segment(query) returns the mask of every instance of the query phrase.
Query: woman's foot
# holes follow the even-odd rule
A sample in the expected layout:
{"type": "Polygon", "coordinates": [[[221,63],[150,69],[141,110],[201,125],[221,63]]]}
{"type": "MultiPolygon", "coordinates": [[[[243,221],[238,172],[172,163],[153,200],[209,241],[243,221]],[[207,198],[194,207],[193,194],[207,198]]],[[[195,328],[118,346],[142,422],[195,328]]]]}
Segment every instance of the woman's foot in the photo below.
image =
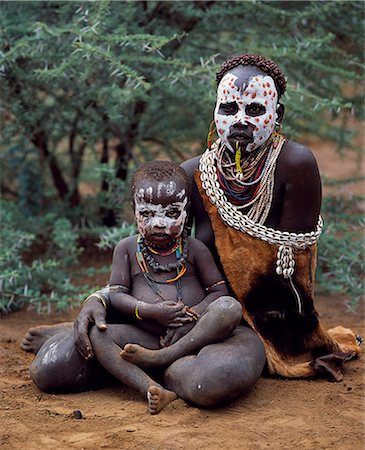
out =
{"type": "Polygon", "coordinates": [[[51,325],[44,325],[30,328],[22,340],[20,346],[22,350],[29,352],[37,353],[41,346],[51,337],[61,332],[71,330],[73,329],[73,322],[66,322],[61,324],[51,325]]]}

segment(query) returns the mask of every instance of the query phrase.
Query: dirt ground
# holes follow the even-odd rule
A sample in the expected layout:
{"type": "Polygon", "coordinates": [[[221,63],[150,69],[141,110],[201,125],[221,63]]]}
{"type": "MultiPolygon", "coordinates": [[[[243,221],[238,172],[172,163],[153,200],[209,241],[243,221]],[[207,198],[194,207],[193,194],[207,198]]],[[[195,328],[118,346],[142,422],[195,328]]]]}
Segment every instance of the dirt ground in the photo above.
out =
{"type": "MultiPolygon", "coordinates": [[[[230,405],[214,409],[196,408],[180,399],[167,406],[160,414],[153,416],[148,414],[146,404],[142,396],[130,389],[117,384],[102,390],[70,395],[51,395],[40,392],[29,378],[28,369],[34,356],[20,351],[19,344],[21,338],[30,326],[74,319],[77,311],[61,315],[39,316],[31,311],[19,311],[0,319],[0,449],[89,449],[230,449],[328,449],[355,450],[364,448],[364,382],[363,357],[346,364],[344,381],[335,384],[324,379],[287,380],[263,376],[251,391],[230,405]],[[81,411],[83,419],[76,419],[73,413],[76,409],[81,411]]],[[[365,336],[363,303],[355,314],[347,311],[343,297],[316,297],[316,306],[323,324],[329,327],[341,324],[365,336]]],[[[364,173],[356,158],[350,156],[343,159],[334,154],[332,146],[312,141],[310,145],[315,152],[322,175],[331,178],[345,178],[364,173]]],[[[325,194],[336,192],[341,195],[349,196],[364,193],[364,184],[359,183],[336,187],[325,187],[325,194]]],[[[99,286],[104,283],[103,275],[92,280],[99,286]]],[[[98,260],[98,266],[106,263],[111,255],[104,255],[104,261],[98,260]]]]}
{"type": "MultiPolygon", "coordinates": [[[[363,358],[346,363],[344,381],[335,383],[320,379],[288,380],[262,377],[252,391],[228,406],[214,409],[197,408],[180,400],[175,401],[154,417],[148,414],[145,399],[131,389],[117,385],[97,391],[64,395],[51,395],[40,392],[29,378],[28,368],[34,356],[20,351],[19,342],[29,326],[46,323],[55,323],[73,318],[75,314],[43,316],[38,316],[33,312],[20,311],[9,315],[1,320],[0,349],[1,364],[0,369],[0,448],[10,450],[27,448],[28,450],[49,449],[216,449],[220,448],[235,449],[328,449],[355,450],[364,448],[364,395],[363,358]],[[77,419],[73,417],[73,410],[81,410],[83,418],[77,419]]],[[[342,298],[318,297],[316,304],[324,325],[332,326],[340,323],[351,328],[364,336],[363,311],[359,309],[358,314],[348,313],[342,298]]]]}

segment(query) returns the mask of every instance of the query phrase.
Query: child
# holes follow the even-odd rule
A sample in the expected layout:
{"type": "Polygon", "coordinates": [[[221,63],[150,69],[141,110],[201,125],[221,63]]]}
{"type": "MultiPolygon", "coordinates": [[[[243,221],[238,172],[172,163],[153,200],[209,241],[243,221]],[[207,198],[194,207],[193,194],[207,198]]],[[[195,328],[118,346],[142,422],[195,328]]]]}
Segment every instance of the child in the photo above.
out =
{"type": "Polygon", "coordinates": [[[122,382],[147,396],[150,414],[155,414],[177,397],[176,393],[163,387],[143,371],[140,367],[167,366],[182,357],[193,354],[209,344],[220,341],[228,337],[240,322],[242,315],[241,304],[229,296],[223,279],[208,248],[198,240],[188,237],[184,230],[189,205],[190,185],[189,180],[183,169],[174,163],[166,161],[154,161],[143,166],[134,173],[131,189],[133,206],[139,234],[120,241],[115,248],[110,279],[110,307],[122,314],[127,323],[117,324],[108,324],[106,330],[99,330],[96,326],[89,332],[95,356],[101,365],[122,382]],[[221,314],[223,302],[225,314],[221,314]]]}

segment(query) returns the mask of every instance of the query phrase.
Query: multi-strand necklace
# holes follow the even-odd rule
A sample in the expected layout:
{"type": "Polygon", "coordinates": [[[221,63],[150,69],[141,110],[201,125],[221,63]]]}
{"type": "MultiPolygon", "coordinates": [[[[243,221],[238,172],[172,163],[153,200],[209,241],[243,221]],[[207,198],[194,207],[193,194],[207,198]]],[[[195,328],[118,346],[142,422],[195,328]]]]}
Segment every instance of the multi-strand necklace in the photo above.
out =
{"type": "Polygon", "coordinates": [[[175,242],[172,248],[166,251],[162,251],[147,245],[145,241],[141,235],[138,235],[137,242],[137,250],[136,254],[137,260],[142,270],[148,273],[150,268],[153,272],[172,272],[173,270],[177,270],[178,274],[185,268],[185,264],[188,253],[188,237],[186,232],[184,231],[182,236],[175,242]],[[176,261],[168,264],[162,264],[156,261],[153,255],[166,256],[173,254],[174,252],[176,255],[176,261]]]}
{"type": "MultiPolygon", "coordinates": [[[[263,240],[271,244],[290,246],[294,249],[304,249],[313,244],[317,241],[321,233],[323,225],[322,217],[319,217],[316,229],[312,232],[302,233],[285,232],[267,227],[259,222],[249,217],[249,214],[244,214],[238,206],[234,205],[227,199],[224,191],[221,187],[218,181],[218,167],[216,155],[218,143],[216,143],[201,156],[199,168],[202,185],[205,192],[212,204],[216,205],[219,214],[223,221],[229,226],[248,234],[253,237],[263,240]]],[[[272,165],[268,165],[266,170],[271,173],[273,183],[274,170],[272,165]]],[[[278,151],[286,140],[280,136],[280,141],[276,148],[278,151]]],[[[264,173],[260,184],[264,185],[264,179],[270,178],[268,173],[264,173]]]]}
{"type": "Polygon", "coordinates": [[[302,250],[316,243],[320,236],[323,226],[323,222],[320,216],[315,230],[307,233],[296,233],[277,230],[264,226],[272,201],[276,162],[281,149],[286,140],[282,135],[274,135],[266,149],[268,153],[266,160],[261,154],[264,150],[259,148],[256,157],[249,158],[246,164],[241,165],[241,170],[237,170],[237,161],[226,162],[226,157],[222,154],[228,150],[220,142],[216,143],[201,156],[199,168],[202,186],[211,203],[215,205],[223,222],[235,229],[253,237],[278,246],[275,270],[278,275],[288,279],[295,295],[298,306],[298,312],[302,313],[302,302],[299,294],[292,281],[295,265],[294,254],[295,250],[302,250]],[[244,186],[252,182],[257,184],[257,188],[251,197],[237,205],[231,202],[227,190],[223,188],[219,178],[232,178],[236,186],[240,183],[244,186]],[[254,168],[254,164],[264,164],[262,171],[254,168]],[[250,178],[246,173],[246,168],[250,178]]]}
{"type": "Polygon", "coordinates": [[[286,139],[282,136],[274,133],[273,136],[262,146],[239,161],[231,153],[226,150],[225,146],[221,143],[217,145],[215,157],[215,161],[217,180],[225,195],[228,201],[240,210],[246,210],[246,215],[255,222],[261,224],[265,222],[271,206],[273,194],[274,182],[274,174],[277,160],[281,149],[286,139]]]}
{"type": "Polygon", "coordinates": [[[225,193],[228,200],[233,204],[241,208],[245,207],[256,198],[261,180],[265,172],[266,164],[270,153],[267,149],[268,145],[266,144],[259,148],[256,152],[251,152],[242,160],[236,156],[242,153],[237,149],[235,156],[225,150],[224,146],[220,145],[217,150],[217,161],[216,159],[218,181],[225,193]]]}
{"type": "Polygon", "coordinates": [[[180,280],[187,270],[185,265],[188,254],[188,234],[184,231],[183,236],[178,239],[171,249],[165,251],[161,251],[152,248],[146,244],[142,236],[138,234],[136,257],[137,261],[147,283],[156,294],[160,296],[163,300],[167,300],[161,293],[158,285],[176,283],[177,293],[177,300],[182,301],[181,285],[180,280]],[[154,272],[171,272],[175,269],[177,273],[175,277],[164,281],[155,279],[151,276],[150,269],[154,272]],[[176,256],[176,261],[168,264],[162,264],[156,261],[153,254],[165,257],[174,253],[176,256]]]}

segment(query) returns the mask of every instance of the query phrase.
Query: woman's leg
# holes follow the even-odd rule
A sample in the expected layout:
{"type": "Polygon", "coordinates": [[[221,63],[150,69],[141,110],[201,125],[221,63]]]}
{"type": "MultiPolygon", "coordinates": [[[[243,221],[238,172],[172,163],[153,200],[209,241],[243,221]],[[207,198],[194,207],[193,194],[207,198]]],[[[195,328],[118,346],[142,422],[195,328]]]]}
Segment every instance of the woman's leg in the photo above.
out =
{"type": "Polygon", "coordinates": [[[251,388],[259,379],[266,361],[264,347],[260,339],[250,328],[240,325],[235,330],[230,337],[222,342],[206,346],[195,356],[187,356],[177,360],[169,366],[165,372],[165,381],[166,387],[176,393],[180,398],[201,406],[213,406],[232,401],[251,388]]]}
{"type": "Polygon", "coordinates": [[[107,330],[101,332],[95,327],[91,329],[90,334],[96,358],[87,361],[80,355],[75,346],[73,330],[68,329],[53,336],[42,345],[30,367],[30,375],[35,384],[43,391],[56,393],[67,392],[77,392],[99,388],[111,380],[110,374],[126,384],[135,388],[147,396],[150,411],[153,415],[158,412],[167,404],[176,398],[176,394],[165,389],[136,366],[123,360],[120,356],[121,347],[117,343],[124,346],[126,342],[135,342],[154,349],[159,348],[159,338],[133,326],[124,324],[116,325],[108,324],[107,330]]]}
{"type": "Polygon", "coordinates": [[[70,326],[69,328],[56,334],[50,338],[42,345],[30,367],[30,375],[35,384],[42,390],[46,392],[78,392],[97,388],[105,384],[106,379],[110,378],[105,371],[95,359],[85,360],[75,347],[73,330],[70,326]]]}
{"type": "Polygon", "coordinates": [[[44,343],[50,338],[55,335],[61,332],[72,331],[73,329],[73,322],[65,322],[60,324],[50,325],[43,325],[30,328],[25,335],[22,340],[20,346],[24,351],[31,352],[36,354],[44,343]]]}

